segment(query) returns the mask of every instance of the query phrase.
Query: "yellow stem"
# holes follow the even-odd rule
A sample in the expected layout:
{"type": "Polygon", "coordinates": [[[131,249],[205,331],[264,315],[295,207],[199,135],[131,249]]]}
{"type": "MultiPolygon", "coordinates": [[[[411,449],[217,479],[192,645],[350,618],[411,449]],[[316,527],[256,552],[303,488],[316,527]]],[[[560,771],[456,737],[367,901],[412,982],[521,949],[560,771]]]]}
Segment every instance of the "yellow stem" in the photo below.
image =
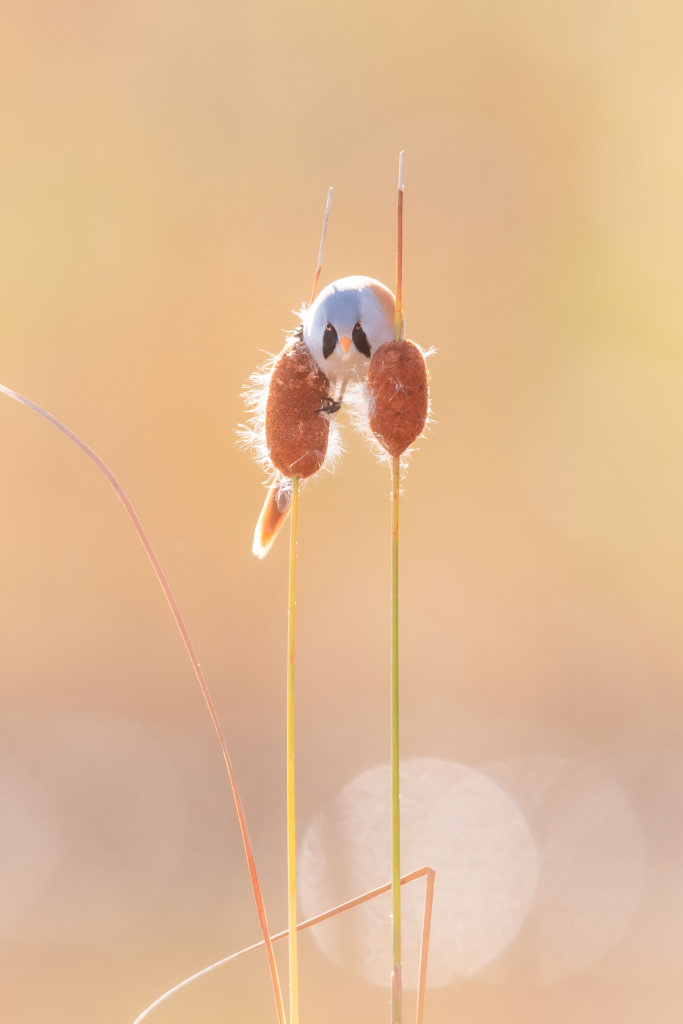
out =
{"type": "Polygon", "coordinates": [[[399,512],[400,456],[392,459],[392,529],[391,552],[391,782],[392,830],[392,900],[393,956],[391,1010],[391,1024],[401,1024],[402,1016],[401,882],[400,835],[399,685],[399,585],[398,580],[399,558],[399,512]]]}
{"type": "Polygon", "coordinates": [[[296,572],[299,480],[295,475],[292,480],[288,605],[287,713],[287,842],[288,864],[288,903],[290,1024],[299,1024],[297,913],[295,816],[295,740],[294,717],[295,706],[294,697],[296,572]]]}

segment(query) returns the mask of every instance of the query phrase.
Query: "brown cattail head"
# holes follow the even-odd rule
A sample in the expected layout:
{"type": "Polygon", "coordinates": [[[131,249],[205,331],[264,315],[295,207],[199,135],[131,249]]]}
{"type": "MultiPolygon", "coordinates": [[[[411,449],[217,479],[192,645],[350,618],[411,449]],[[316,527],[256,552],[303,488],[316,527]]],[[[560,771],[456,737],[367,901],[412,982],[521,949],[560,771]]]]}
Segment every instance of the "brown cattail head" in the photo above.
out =
{"type": "Polygon", "coordinates": [[[419,347],[409,340],[385,342],[373,354],[368,368],[367,387],[370,399],[369,425],[379,444],[393,457],[401,456],[423,431],[428,414],[429,402],[428,378],[425,359],[419,347]]]}
{"type": "Polygon", "coordinates": [[[297,337],[285,347],[275,362],[270,376],[265,415],[265,439],[270,459],[275,468],[287,477],[295,475],[301,479],[311,476],[322,467],[327,450],[330,420],[324,413],[331,403],[329,380],[316,364],[302,339],[297,337]]]}

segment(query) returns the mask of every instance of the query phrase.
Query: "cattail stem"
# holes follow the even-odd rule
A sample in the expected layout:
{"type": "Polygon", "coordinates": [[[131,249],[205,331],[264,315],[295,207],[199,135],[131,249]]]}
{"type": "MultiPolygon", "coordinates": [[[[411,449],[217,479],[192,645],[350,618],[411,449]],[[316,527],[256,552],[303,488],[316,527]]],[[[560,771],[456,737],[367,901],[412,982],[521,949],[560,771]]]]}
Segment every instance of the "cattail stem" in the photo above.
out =
{"type": "Polygon", "coordinates": [[[287,694],[287,842],[288,864],[288,910],[289,956],[290,1024],[299,1024],[298,989],[298,949],[297,916],[295,811],[295,739],[294,716],[295,622],[296,587],[296,568],[299,490],[297,475],[292,477],[292,493],[289,560],[287,694]]]}
{"type": "Polygon", "coordinates": [[[333,189],[331,186],[328,191],[323,221],[319,250],[318,260],[311,297],[309,305],[312,305],[316,297],[322,268],[324,246],[332,198],[333,189]]]}
{"type": "MultiPolygon", "coordinates": [[[[400,454],[393,454],[392,459],[392,524],[391,547],[391,804],[392,826],[392,907],[393,963],[391,989],[391,1024],[402,1024],[402,954],[400,856],[400,768],[399,745],[399,592],[399,520],[400,454]]],[[[395,343],[402,339],[403,217],[403,198],[404,194],[403,171],[404,151],[399,153],[397,203],[396,282],[394,333],[395,343]]]]}
{"type": "MultiPolygon", "coordinates": [[[[289,566],[288,609],[287,700],[286,722],[287,742],[287,839],[288,895],[289,974],[290,1008],[289,1024],[299,1024],[298,948],[296,866],[295,767],[295,692],[294,688],[295,666],[295,634],[296,570],[299,490],[299,480],[297,475],[292,475],[289,566]]],[[[324,247],[333,191],[331,186],[328,191],[323,220],[318,259],[310,303],[315,302],[321,273],[324,247]]],[[[323,422],[316,416],[318,431],[323,422]]],[[[328,443],[325,434],[325,450],[328,443]]]]}
{"type": "Polygon", "coordinates": [[[391,1007],[391,1024],[401,1024],[402,1018],[401,882],[400,833],[399,685],[399,502],[400,480],[400,455],[392,458],[392,523],[391,546],[391,796],[392,822],[392,903],[393,959],[391,1007]]]}
{"type": "Polygon", "coordinates": [[[394,332],[394,340],[399,341],[402,337],[402,279],[403,247],[403,198],[404,194],[403,171],[404,150],[399,155],[398,187],[397,198],[397,234],[396,257],[396,286],[394,332]]]}

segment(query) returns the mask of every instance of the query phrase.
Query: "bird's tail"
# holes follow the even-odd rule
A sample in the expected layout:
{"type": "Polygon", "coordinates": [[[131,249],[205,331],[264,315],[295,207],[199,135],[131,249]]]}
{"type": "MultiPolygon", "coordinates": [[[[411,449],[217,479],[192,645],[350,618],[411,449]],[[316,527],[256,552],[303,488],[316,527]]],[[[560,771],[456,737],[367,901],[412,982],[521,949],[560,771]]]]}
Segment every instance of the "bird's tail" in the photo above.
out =
{"type": "Polygon", "coordinates": [[[252,550],[254,555],[262,559],[266,556],[290,511],[292,498],[291,489],[284,489],[281,482],[277,481],[270,487],[256,525],[252,550]]]}

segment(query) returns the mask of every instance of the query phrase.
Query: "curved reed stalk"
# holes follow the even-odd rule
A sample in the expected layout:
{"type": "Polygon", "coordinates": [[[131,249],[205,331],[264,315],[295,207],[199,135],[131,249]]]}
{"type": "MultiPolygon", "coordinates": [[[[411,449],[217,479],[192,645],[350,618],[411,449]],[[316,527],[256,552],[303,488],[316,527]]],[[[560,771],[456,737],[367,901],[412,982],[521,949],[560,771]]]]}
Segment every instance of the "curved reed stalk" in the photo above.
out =
{"type": "MultiPolygon", "coordinates": [[[[435,877],[435,870],[427,865],[401,877],[401,885],[406,885],[425,877],[425,895],[419,963],[416,1010],[416,1024],[423,1024],[425,992],[435,877]]],[[[185,988],[223,966],[227,965],[264,946],[265,941],[261,940],[224,957],[203,968],[174,985],[145,1008],[132,1023],[141,1024],[148,1019],[154,1010],[185,988]]],[[[378,887],[298,924],[297,931],[303,931],[372,900],[390,891],[392,886],[391,882],[378,887]]],[[[276,942],[289,936],[289,929],[271,935],[271,942],[276,942]]]]}
{"type": "Polygon", "coordinates": [[[90,459],[104,475],[122,503],[136,531],[168,604],[184,644],[208,711],[222,752],[235,805],[254,897],[269,964],[279,1024],[286,1024],[281,988],[260,885],[239,790],[226,743],[211,694],[188,631],[170,586],[135,509],[118,479],[100,456],[83,440],[55,416],[33,401],[5,386],[0,384],[0,391],[41,416],[60,431],[90,459]]]}

